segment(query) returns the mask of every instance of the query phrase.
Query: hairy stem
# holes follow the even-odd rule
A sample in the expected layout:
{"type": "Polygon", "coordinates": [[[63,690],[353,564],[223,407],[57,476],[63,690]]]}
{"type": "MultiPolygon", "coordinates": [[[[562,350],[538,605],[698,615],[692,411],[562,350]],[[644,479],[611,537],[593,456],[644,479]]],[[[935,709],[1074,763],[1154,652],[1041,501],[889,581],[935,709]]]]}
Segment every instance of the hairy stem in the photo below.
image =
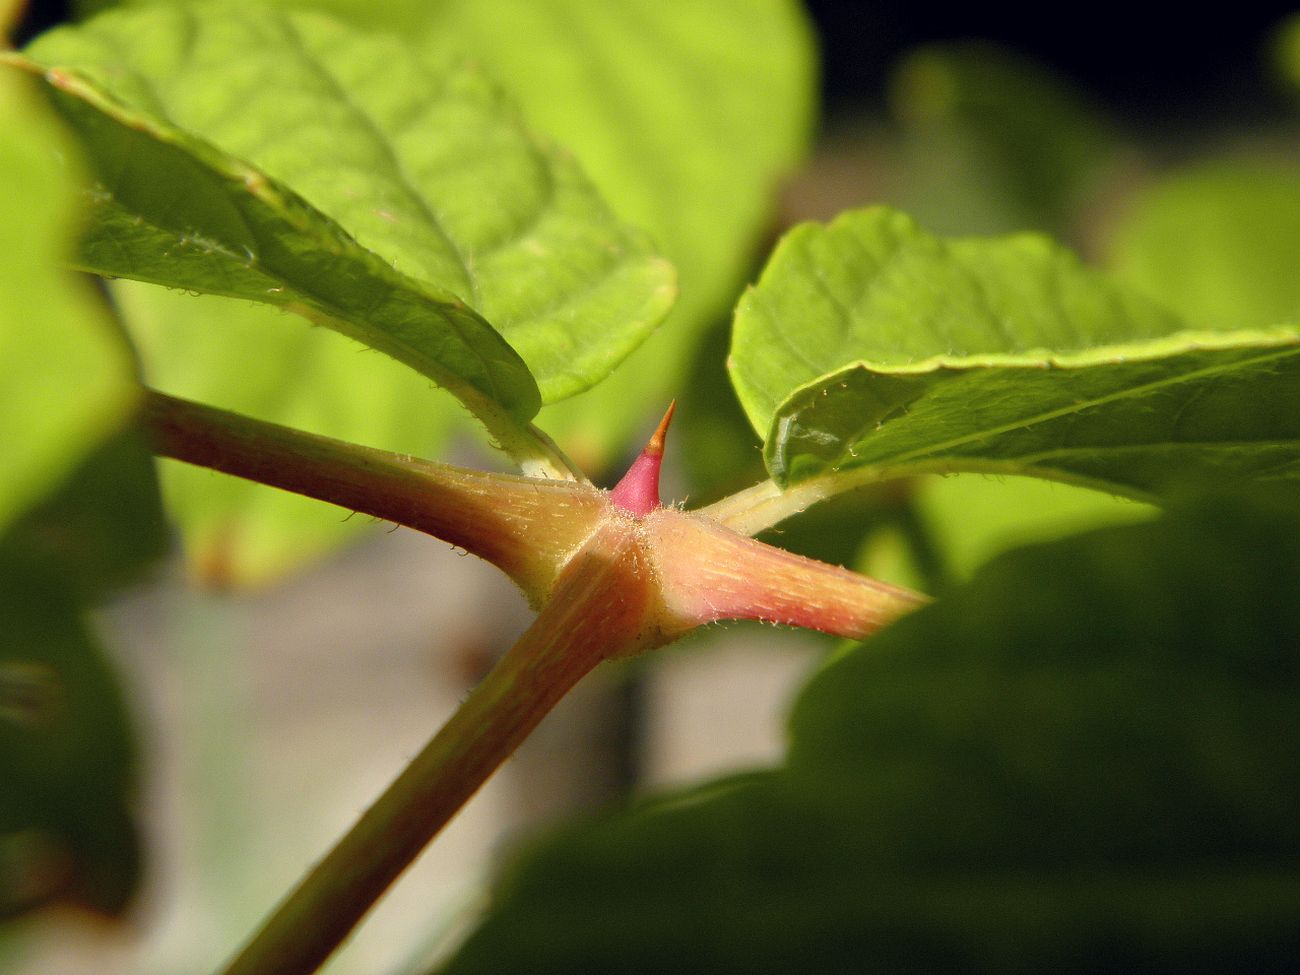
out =
{"type": "Polygon", "coordinates": [[[812,560],[744,536],[713,521],[670,509],[660,509],[644,519],[663,607],[662,625],[666,634],[680,634],[705,623],[727,620],[750,619],[808,628],[851,639],[863,639],[897,617],[929,601],[920,594],[875,580],[840,567],[812,560]]]}
{"type": "MultiPolygon", "coordinates": [[[[640,459],[612,495],[582,483],[477,472],[332,440],[155,393],[147,393],[142,415],[160,454],[334,503],[428,532],[489,560],[511,575],[541,609],[535,622],[412,763],[320,864],[311,871],[225,971],[225,975],[305,975],[316,970],[345,939],[388,887],[562,697],[601,660],[659,645],[705,623],[726,619],[760,619],[860,638],[924,601],[918,595],[767,546],[704,515],[663,508],[658,501],[658,471],[668,414],[640,459]]],[[[734,511],[744,525],[782,509],[792,497],[758,487],[743,496],[734,511]]]]}
{"type": "Polygon", "coordinates": [[[649,599],[642,552],[626,534],[607,528],[562,573],[554,594],[537,619],[403,773],[277,909],[241,954],[224,971],[224,975],[305,975],[316,970],[345,939],[380,896],[551,709],[589,671],[604,658],[640,648],[649,599]]]}
{"type": "Polygon", "coordinates": [[[426,532],[481,557],[502,569],[538,604],[552,585],[557,568],[594,528],[604,505],[603,494],[589,484],[490,473],[431,462],[323,437],[149,391],[145,395],[142,417],[158,454],[298,493],[426,532]]]}

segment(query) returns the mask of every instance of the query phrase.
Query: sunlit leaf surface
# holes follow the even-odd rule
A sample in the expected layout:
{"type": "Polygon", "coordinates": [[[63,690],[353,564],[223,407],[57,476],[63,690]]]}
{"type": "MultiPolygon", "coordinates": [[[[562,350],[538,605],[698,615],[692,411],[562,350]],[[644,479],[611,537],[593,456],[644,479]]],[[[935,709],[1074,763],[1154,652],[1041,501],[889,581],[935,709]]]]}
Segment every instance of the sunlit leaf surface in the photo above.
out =
{"type": "Polygon", "coordinates": [[[669,319],[620,370],[583,397],[546,410],[541,421],[563,443],[598,467],[628,448],[633,432],[657,419],[670,398],[680,395],[702,329],[727,311],[745,277],[776,206],[780,183],[796,166],[806,145],[814,111],[815,75],[811,33],[797,4],[784,0],[729,0],[704,4],[686,0],[622,0],[614,4],[583,0],[449,0],[431,6],[432,42],[438,46],[463,46],[484,62],[523,108],[529,121],[572,150],[618,213],[646,229],[679,270],[681,298],[669,319]]]}
{"type": "Polygon", "coordinates": [[[40,37],[28,53],[45,68],[60,107],[78,128],[102,184],[82,262],[100,272],[288,306],[378,348],[434,378],[479,410],[499,406],[520,422],[536,411],[539,397],[526,368],[493,326],[524,356],[547,400],[567,396],[601,378],[653,328],[672,299],[671,271],[639,236],[616,221],[570,159],[544,146],[521,126],[497,89],[469,64],[420,53],[400,37],[362,32],[320,16],[217,5],[120,10],[40,37]]]}
{"type": "Polygon", "coordinates": [[[1038,236],[945,240],[928,235],[902,214],[879,208],[846,214],[829,225],[806,224],[789,234],[737,309],[731,361],[733,381],[754,427],[766,436],[765,455],[773,477],[782,485],[822,477],[872,479],[883,472],[980,471],[1044,476],[1148,498],[1190,479],[1224,483],[1241,479],[1295,478],[1300,472],[1300,328],[1285,324],[1237,329],[1194,328],[1146,296],[1083,266],[1072,255],[1038,236]]]}

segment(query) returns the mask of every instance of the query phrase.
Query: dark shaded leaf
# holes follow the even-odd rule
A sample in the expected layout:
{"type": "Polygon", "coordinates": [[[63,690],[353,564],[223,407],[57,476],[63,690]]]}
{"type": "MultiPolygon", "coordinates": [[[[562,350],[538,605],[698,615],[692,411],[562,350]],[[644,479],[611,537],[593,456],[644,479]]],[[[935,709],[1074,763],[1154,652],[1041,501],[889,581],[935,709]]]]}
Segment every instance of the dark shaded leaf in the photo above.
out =
{"type": "Polygon", "coordinates": [[[0,640],[0,914],[12,914],[60,897],[112,914],[123,909],[137,882],[140,868],[138,836],[129,809],[134,769],[134,756],[124,706],[112,672],[82,618],[82,608],[62,574],[0,545],[0,617],[6,622],[0,640]]]}
{"type": "Polygon", "coordinates": [[[972,582],[830,662],[806,688],[795,707],[789,761],[780,769],[665,797],[569,830],[534,849],[507,873],[490,914],[444,972],[794,972],[1285,971],[1300,948],[1300,778],[1300,601],[1300,498],[1220,499],[1184,504],[1158,522],[1101,531],[1008,554],[987,565],[972,582]]]}

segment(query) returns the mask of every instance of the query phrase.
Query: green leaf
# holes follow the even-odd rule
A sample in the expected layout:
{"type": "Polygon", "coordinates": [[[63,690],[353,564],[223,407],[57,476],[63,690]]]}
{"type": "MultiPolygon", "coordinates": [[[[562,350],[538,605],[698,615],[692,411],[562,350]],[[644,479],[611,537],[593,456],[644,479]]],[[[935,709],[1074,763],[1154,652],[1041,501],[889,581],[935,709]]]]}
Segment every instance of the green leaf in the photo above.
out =
{"type": "Polygon", "coordinates": [[[803,224],[782,241],[757,286],[744,295],[735,315],[732,379],[754,427],[767,434],[764,457],[778,485],[825,477],[828,493],[892,474],[968,470],[1049,477],[1139,497],[1152,497],[1187,479],[1295,478],[1300,437],[1300,329],[1290,326],[1235,330],[1188,329],[1173,313],[1081,264],[1041,236],[944,240],[926,234],[904,215],[881,208],[847,213],[829,225],[803,224]]]}
{"type": "Polygon", "coordinates": [[[114,679],[94,639],[81,619],[81,608],[65,577],[42,561],[34,561],[7,544],[0,544],[0,612],[5,622],[5,636],[0,642],[0,915],[13,914],[59,897],[110,913],[120,912],[137,883],[139,872],[139,840],[129,810],[135,761],[124,706],[114,679]]]}
{"type": "MultiPolygon", "coordinates": [[[[255,0],[262,5],[284,9],[311,9],[321,11],[363,28],[380,28],[409,33],[423,30],[429,18],[430,0],[391,0],[378,4],[365,0],[255,0]]],[[[132,6],[148,6],[166,3],[180,5],[191,4],[195,0],[74,0],[73,7],[78,19],[86,19],[113,7],[132,6]]]]}
{"type": "Polygon", "coordinates": [[[1285,970],[1300,943],[1299,859],[1300,659],[1300,521],[1293,497],[1288,505],[1223,499],[1179,506],[1171,517],[1014,552],[987,565],[971,583],[830,662],[795,704],[788,761],[777,770],[707,784],[569,828],[532,849],[506,873],[486,919],[442,972],[458,975],[481,972],[1020,972],[1285,970]]]}
{"type": "Polygon", "coordinates": [[[539,400],[566,397],[598,380],[650,332],[672,300],[671,272],[638,235],[619,225],[569,158],[538,143],[518,122],[495,88],[474,67],[425,56],[397,36],[361,33],[315,14],[281,14],[256,7],[194,6],[115,10],[82,26],[54,31],[32,44],[30,55],[44,67],[59,106],[79,130],[101,181],[82,261],[102,273],[286,306],[400,359],[451,390],[490,424],[522,424],[537,411],[539,400]]]}
{"type": "Polygon", "coordinates": [[[1272,325],[1281,322],[1300,323],[1300,167],[1240,162],[1204,165],[1163,180],[1141,195],[1130,207],[1110,244],[1110,262],[1121,277],[1193,321],[1214,328],[1272,325]]]}
{"type": "Polygon", "coordinates": [[[0,362],[4,363],[0,390],[0,531],[67,473],[76,462],[124,418],[134,398],[129,355],[89,285],[57,267],[73,247],[75,189],[58,162],[74,155],[55,120],[17,72],[0,67],[0,230],[0,362]]]}
{"type": "MultiPolygon", "coordinates": [[[[597,470],[614,462],[642,426],[657,419],[668,399],[683,394],[703,330],[726,312],[772,216],[779,181],[794,169],[806,148],[815,104],[815,54],[809,27],[798,5],[790,0],[739,0],[703,5],[682,0],[601,5],[575,0],[491,0],[377,4],[346,0],[312,0],[311,6],[337,13],[359,24],[397,28],[437,51],[464,51],[491,70],[535,126],[572,150],[615,211],[648,230],[682,275],[681,298],[670,317],[620,369],[579,398],[547,406],[542,422],[586,468],[597,470]]],[[[307,5],[276,0],[274,6],[307,5]]]]}
{"type": "Polygon", "coordinates": [[[1051,540],[1103,526],[1150,520],[1159,510],[1147,504],[1065,484],[1024,477],[991,477],[970,474],[925,478],[915,493],[915,505],[934,546],[940,550],[945,574],[953,581],[967,581],[978,567],[1000,553],[1028,544],[1051,540]]]}
{"type": "MultiPolygon", "coordinates": [[[[276,308],[212,296],[192,296],[134,282],[117,282],[112,290],[139,346],[146,382],[164,392],[319,434],[417,456],[435,456],[444,445],[452,418],[431,399],[428,380],[389,358],[371,353],[330,330],[314,328],[276,308]]],[[[252,585],[270,582],[369,530],[376,530],[373,521],[318,501],[181,463],[163,462],[161,470],[168,510],[181,529],[189,562],[196,576],[217,585],[252,585]]]]}
{"type": "Polygon", "coordinates": [[[123,910],[140,876],[140,844],[131,811],[135,760],[132,735],[115,677],[86,619],[98,599],[138,578],[168,549],[168,539],[150,453],[139,432],[127,428],[96,448],[53,493],[0,535],[0,616],[5,622],[0,644],[0,918],[56,900],[70,900],[110,914],[123,910]]]}
{"type": "Polygon", "coordinates": [[[587,0],[446,0],[432,6],[432,43],[463,46],[484,62],[520,103],[529,121],[573,150],[603,194],[620,213],[648,230],[679,270],[681,298],[668,321],[625,366],[587,395],[544,411],[543,422],[566,445],[599,467],[627,448],[632,433],[658,418],[670,398],[681,395],[702,331],[725,313],[751,264],[756,244],[772,218],[779,182],[793,170],[806,150],[816,99],[815,54],[809,27],[798,5],[788,0],[729,0],[702,4],[691,0],[621,0],[617,3],[592,3],[587,0]]]}
{"type": "Polygon", "coordinates": [[[77,594],[86,605],[138,580],[149,566],[166,554],[170,545],[170,534],[163,508],[152,454],[143,433],[133,428],[118,432],[84,458],[68,479],[13,525],[4,544],[31,561],[60,574],[66,588],[77,594]]]}

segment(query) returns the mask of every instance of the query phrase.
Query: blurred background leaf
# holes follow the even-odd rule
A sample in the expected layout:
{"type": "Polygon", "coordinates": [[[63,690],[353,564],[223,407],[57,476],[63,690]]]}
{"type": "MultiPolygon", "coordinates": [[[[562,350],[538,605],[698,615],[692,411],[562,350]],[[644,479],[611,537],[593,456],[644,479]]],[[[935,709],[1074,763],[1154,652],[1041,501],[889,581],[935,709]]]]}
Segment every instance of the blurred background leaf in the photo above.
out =
{"type": "Polygon", "coordinates": [[[889,201],[940,234],[992,234],[1031,229],[1069,237],[1083,204],[1092,200],[1115,166],[1121,146],[1115,124],[1073,84],[1047,68],[1009,50],[983,41],[924,46],[908,54],[896,67],[890,81],[890,105],[900,131],[889,201]]]}
{"type": "Polygon", "coordinates": [[[1159,511],[1152,506],[1084,488],[1033,478],[967,474],[925,478],[915,494],[915,503],[931,543],[942,551],[942,578],[948,585],[967,581],[978,567],[997,555],[1023,545],[1045,541],[1107,525],[1154,519],[1159,511]]]}
{"type": "Polygon", "coordinates": [[[0,642],[0,915],[10,915],[61,897],[108,914],[122,911],[135,887],[140,873],[138,838],[129,808],[134,774],[134,750],[121,695],[100,648],[82,620],[82,608],[58,572],[0,545],[0,603],[6,628],[0,642]]]}
{"type": "Polygon", "coordinates": [[[3,540],[8,549],[60,576],[61,588],[70,589],[86,606],[144,578],[149,567],[169,551],[170,536],[157,481],[154,458],[145,437],[131,426],[113,435],[85,458],[69,477],[10,528],[3,540]]]}
{"type": "Polygon", "coordinates": [[[1214,328],[1242,328],[1300,321],[1300,165],[1282,160],[1249,159],[1200,164],[1166,176],[1138,193],[1119,220],[1110,240],[1110,261],[1117,274],[1180,313],[1187,321],[1214,328]]]}
{"type": "Polygon", "coordinates": [[[1290,89],[1293,96],[1300,96],[1300,13],[1292,15],[1283,21],[1275,33],[1273,43],[1274,66],[1281,81],[1290,89]]]}
{"type": "MultiPolygon", "coordinates": [[[[303,9],[308,8],[321,10],[362,27],[378,27],[407,33],[421,29],[427,19],[429,0],[393,0],[380,4],[372,3],[367,0],[249,0],[249,2],[279,8],[303,9]]],[[[194,0],[73,0],[71,6],[81,20],[115,7],[190,3],[194,0]]]]}
{"type": "Polygon", "coordinates": [[[656,972],[702,968],[723,972],[964,970],[998,972],[1112,969],[1213,971],[1227,964],[1278,972],[1300,944],[1300,826],[1292,813],[1300,796],[1300,713],[1293,704],[1300,687],[1300,526],[1294,496],[1189,501],[1155,523],[1105,530],[1004,555],[948,596],[826,665],[794,705],[789,759],[783,768],[686,790],[562,831],[530,849],[504,873],[491,912],[443,971],[656,972]]]}
{"type": "Polygon", "coordinates": [[[61,898],[111,915],[123,911],[140,878],[141,856],[133,806],[136,748],[121,690],[90,622],[92,608],[109,593],[140,580],[169,544],[149,450],[137,432],[126,429],[95,450],[57,490],[0,536],[0,617],[6,622],[0,638],[0,915],[11,915],[61,898]]]}
{"type": "Polygon", "coordinates": [[[24,76],[9,67],[0,67],[0,159],[0,353],[4,368],[0,386],[0,531],[69,471],[87,451],[124,420],[135,399],[129,354],[89,283],[60,268],[74,245],[78,196],[75,186],[76,150],[24,76]]]}

